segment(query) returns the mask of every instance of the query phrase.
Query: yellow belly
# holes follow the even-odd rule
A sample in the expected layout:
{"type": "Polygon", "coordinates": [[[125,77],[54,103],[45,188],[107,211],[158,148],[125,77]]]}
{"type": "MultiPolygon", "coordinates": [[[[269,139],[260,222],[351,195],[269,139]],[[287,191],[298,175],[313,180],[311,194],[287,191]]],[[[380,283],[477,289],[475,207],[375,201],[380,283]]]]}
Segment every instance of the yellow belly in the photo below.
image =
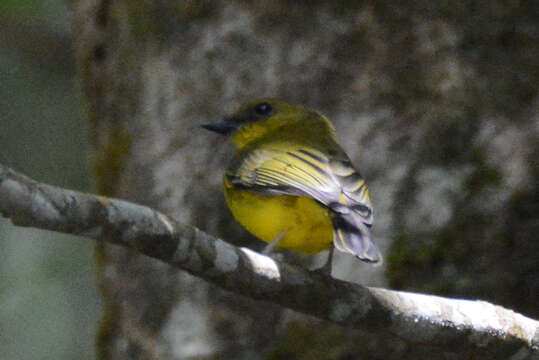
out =
{"type": "Polygon", "coordinates": [[[225,181],[225,195],[229,208],[238,222],[256,237],[268,243],[275,239],[278,235],[284,232],[284,235],[277,246],[308,254],[314,254],[330,248],[333,238],[333,227],[328,209],[311,198],[285,195],[272,196],[256,194],[246,190],[236,188],[225,181]]]}

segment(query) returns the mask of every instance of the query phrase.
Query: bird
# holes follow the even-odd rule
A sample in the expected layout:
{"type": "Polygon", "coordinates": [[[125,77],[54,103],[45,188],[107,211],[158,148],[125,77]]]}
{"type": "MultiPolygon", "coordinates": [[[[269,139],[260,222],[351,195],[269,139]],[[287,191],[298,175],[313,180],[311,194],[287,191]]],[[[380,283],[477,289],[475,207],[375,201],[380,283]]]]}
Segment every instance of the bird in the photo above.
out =
{"type": "Polygon", "coordinates": [[[269,253],[276,247],[310,255],[329,249],[328,261],[320,270],[331,275],[333,249],[350,254],[367,263],[380,263],[383,258],[371,239],[370,230],[373,223],[373,212],[369,190],[365,181],[337,141],[334,126],[326,117],[311,109],[270,98],[247,101],[232,114],[219,121],[201,125],[205,129],[230,137],[236,150],[223,175],[223,186],[226,202],[234,217],[248,232],[267,243],[264,253],[269,253]]]}

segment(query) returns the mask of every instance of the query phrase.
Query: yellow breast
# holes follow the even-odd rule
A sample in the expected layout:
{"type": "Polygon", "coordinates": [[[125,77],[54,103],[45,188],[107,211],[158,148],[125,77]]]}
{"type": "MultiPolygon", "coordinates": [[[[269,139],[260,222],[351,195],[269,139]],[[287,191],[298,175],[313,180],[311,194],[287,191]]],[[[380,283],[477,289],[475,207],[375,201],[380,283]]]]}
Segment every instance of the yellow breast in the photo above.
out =
{"type": "Polygon", "coordinates": [[[257,194],[243,189],[236,188],[225,179],[224,184],[226,201],[236,220],[251,233],[258,238],[268,243],[275,239],[278,235],[285,232],[278,246],[307,254],[314,254],[330,248],[333,238],[333,227],[328,209],[311,198],[285,195],[270,196],[257,194]]]}

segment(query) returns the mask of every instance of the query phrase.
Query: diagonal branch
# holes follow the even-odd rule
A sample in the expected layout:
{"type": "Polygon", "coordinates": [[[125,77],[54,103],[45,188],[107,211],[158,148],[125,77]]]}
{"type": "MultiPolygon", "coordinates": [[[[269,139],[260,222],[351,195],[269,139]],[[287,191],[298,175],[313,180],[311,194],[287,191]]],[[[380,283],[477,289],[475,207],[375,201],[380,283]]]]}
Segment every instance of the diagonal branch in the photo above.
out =
{"type": "Polygon", "coordinates": [[[33,227],[78,235],[135,249],[139,252],[177,267],[229,291],[276,304],[348,327],[364,329],[385,336],[389,332],[415,344],[445,347],[465,344],[467,348],[473,349],[477,359],[508,358],[516,354],[519,359],[536,358],[539,353],[539,322],[514,312],[486,302],[456,299],[368,287],[342,281],[278,262],[245,248],[238,248],[188,225],[179,223],[159,212],[146,207],[125,201],[77,192],[39,183],[0,164],[0,214],[11,219],[15,225],[33,227]]]}

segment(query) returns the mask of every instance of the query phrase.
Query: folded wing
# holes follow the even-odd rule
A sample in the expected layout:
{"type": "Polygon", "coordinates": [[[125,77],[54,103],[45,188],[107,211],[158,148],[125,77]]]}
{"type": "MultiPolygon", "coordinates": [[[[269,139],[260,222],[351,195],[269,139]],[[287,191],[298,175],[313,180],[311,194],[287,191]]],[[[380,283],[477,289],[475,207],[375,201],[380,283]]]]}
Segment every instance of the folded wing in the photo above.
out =
{"type": "Polygon", "coordinates": [[[279,144],[249,151],[244,157],[240,157],[236,165],[227,172],[227,178],[233,184],[261,194],[275,195],[280,194],[310,197],[331,209],[334,229],[334,245],[338,250],[351,253],[362,260],[369,262],[377,262],[381,260],[380,253],[370,239],[369,227],[373,224],[373,213],[368,189],[364,180],[354,168],[345,153],[341,151],[331,157],[315,149],[305,146],[286,144],[279,144]]]}

